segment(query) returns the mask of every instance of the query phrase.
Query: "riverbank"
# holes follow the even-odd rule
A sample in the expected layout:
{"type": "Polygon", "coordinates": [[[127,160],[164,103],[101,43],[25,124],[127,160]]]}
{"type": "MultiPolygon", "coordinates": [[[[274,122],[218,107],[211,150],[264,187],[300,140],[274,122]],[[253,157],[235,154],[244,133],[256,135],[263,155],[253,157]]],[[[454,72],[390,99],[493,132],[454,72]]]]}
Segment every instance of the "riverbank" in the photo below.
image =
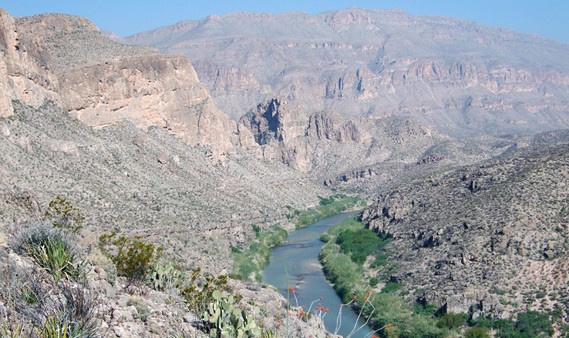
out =
{"type": "Polygon", "coordinates": [[[328,228],[353,215],[358,212],[348,212],[328,217],[301,229],[291,232],[287,238],[285,243],[274,248],[269,263],[264,269],[265,282],[277,287],[280,293],[289,299],[289,304],[303,306],[308,316],[321,316],[327,330],[332,333],[336,332],[344,337],[361,338],[371,337],[371,331],[362,318],[358,318],[358,313],[346,306],[327,281],[318,260],[318,255],[323,244],[320,237],[328,228]],[[289,290],[293,290],[294,294],[289,290]]]}
{"type": "Polygon", "coordinates": [[[321,238],[326,243],[323,247],[319,256],[326,277],[345,304],[353,299],[355,306],[367,319],[369,317],[372,327],[385,337],[448,337],[451,331],[443,327],[438,327],[438,320],[433,315],[431,309],[418,306],[414,308],[408,305],[403,296],[402,285],[388,281],[389,271],[394,267],[389,259],[390,253],[386,247],[390,240],[388,237],[381,237],[366,228],[353,217],[329,229],[321,238]]]}
{"type": "MultiPolygon", "coordinates": [[[[262,229],[256,225],[252,225],[253,232],[256,236],[240,247],[232,247],[233,271],[232,269],[231,277],[239,280],[262,281],[262,270],[269,261],[270,254],[270,249],[283,242],[287,235],[287,231],[278,225],[267,229],[262,229]]],[[[297,210],[289,207],[290,212],[287,216],[287,219],[294,224],[296,229],[305,227],[327,217],[338,214],[342,212],[363,206],[364,200],[357,196],[350,196],[341,194],[337,194],[326,198],[319,197],[320,201],[319,205],[305,210],[297,210]]]]}
{"type": "Polygon", "coordinates": [[[353,300],[356,307],[365,317],[370,319],[370,325],[384,337],[414,338],[419,337],[454,337],[463,336],[467,338],[489,338],[492,331],[496,337],[521,337],[528,338],[542,335],[549,336],[548,332],[553,332],[554,321],[559,319],[560,312],[537,312],[533,311],[521,312],[516,319],[491,319],[485,318],[469,319],[466,313],[444,313],[432,305],[410,304],[414,300],[406,298],[407,293],[403,285],[390,281],[390,273],[396,266],[388,245],[391,238],[382,237],[367,229],[354,216],[330,228],[321,238],[325,243],[319,256],[326,278],[344,302],[353,300]]]}

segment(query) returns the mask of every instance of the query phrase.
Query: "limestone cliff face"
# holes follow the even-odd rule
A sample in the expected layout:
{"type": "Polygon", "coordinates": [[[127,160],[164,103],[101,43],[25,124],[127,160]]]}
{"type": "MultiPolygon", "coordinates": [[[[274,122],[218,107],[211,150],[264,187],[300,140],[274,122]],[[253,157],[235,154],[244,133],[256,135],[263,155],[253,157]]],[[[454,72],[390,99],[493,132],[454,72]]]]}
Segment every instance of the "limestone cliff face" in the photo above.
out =
{"type": "Polygon", "coordinates": [[[311,115],[308,123],[307,134],[310,137],[316,139],[321,139],[334,140],[340,143],[345,143],[349,141],[360,142],[364,142],[369,139],[368,134],[360,130],[360,129],[354,121],[350,120],[342,123],[337,114],[329,111],[320,111],[311,115]]]}
{"type": "Polygon", "coordinates": [[[195,64],[199,76],[212,91],[216,101],[222,109],[236,119],[251,107],[271,97],[282,97],[292,104],[303,107],[308,114],[324,110],[333,110],[344,114],[379,117],[398,115],[413,116],[439,131],[457,136],[543,131],[569,126],[569,63],[566,58],[569,46],[555,41],[457,19],[413,16],[399,10],[369,10],[353,8],[311,16],[301,13],[286,13],[281,15],[231,14],[159,29],[127,38],[130,42],[151,45],[173,53],[186,53],[195,64]],[[215,42],[208,39],[215,32],[215,42]]]}
{"type": "Polygon", "coordinates": [[[251,136],[247,131],[239,132],[236,122],[232,121],[214,105],[207,90],[199,81],[196,73],[188,60],[181,56],[164,56],[149,48],[122,45],[105,38],[92,23],[85,19],[66,15],[42,15],[14,20],[5,12],[1,12],[0,49],[3,56],[0,61],[0,88],[6,94],[2,95],[0,110],[3,117],[11,113],[11,100],[19,100],[28,105],[39,106],[46,100],[52,101],[89,126],[102,127],[126,120],[143,129],[153,126],[166,128],[191,145],[201,144],[210,147],[212,156],[216,159],[221,159],[239,144],[252,145],[251,136]]]}
{"type": "Polygon", "coordinates": [[[61,75],[61,90],[63,104],[69,112],[88,125],[99,127],[115,123],[122,120],[128,120],[137,126],[144,128],[154,125],[165,128],[173,132],[189,144],[206,144],[211,146],[222,156],[233,149],[231,132],[236,132],[236,123],[228,119],[216,108],[207,91],[199,82],[195,72],[186,57],[166,57],[159,55],[151,55],[128,58],[70,70],[61,75]]]}
{"type": "Polygon", "coordinates": [[[5,10],[0,9],[0,91],[2,95],[0,97],[0,116],[10,116],[13,112],[12,100],[17,100],[36,107],[42,104],[45,99],[60,103],[60,99],[57,93],[58,79],[53,73],[49,71],[46,60],[38,56],[30,41],[20,35],[14,18],[9,15],[5,10]]]}
{"type": "Polygon", "coordinates": [[[433,145],[445,138],[413,118],[395,118],[391,117],[382,119],[351,117],[329,110],[319,111],[308,115],[299,107],[291,104],[285,100],[272,99],[259,105],[241,118],[240,125],[250,131],[264,158],[281,161],[302,172],[308,172],[322,179],[324,184],[331,185],[356,181],[367,181],[378,176],[378,172],[384,172],[378,166],[390,163],[414,164],[423,153],[433,145]]]}
{"type": "Polygon", "coordinates": [[[241,118],[240,123],[252,133],[257,144],[261,146],[263,157],[270,159],[277,159],[303,172],[308,172],[310,169],[310,158],[308,152],[306,141],[304,138],[306,118],[300,110],[291,107],[287,107],[286,103],[276,99],[272,99],[258,105],[255,110],[252,110],[241,118]]]}

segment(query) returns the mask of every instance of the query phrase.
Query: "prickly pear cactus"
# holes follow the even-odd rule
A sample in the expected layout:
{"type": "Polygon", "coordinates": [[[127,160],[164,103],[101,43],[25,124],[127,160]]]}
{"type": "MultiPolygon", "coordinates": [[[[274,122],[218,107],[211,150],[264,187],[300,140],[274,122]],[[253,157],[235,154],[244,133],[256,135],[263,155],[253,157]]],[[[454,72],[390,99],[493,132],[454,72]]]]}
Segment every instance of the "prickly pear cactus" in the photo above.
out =
{"type": "Polygon", "coordinates": [[[235,305],[235,298],[231,295],[227,297],[223,297],[220,291],[216,290],[212,295],[214,301],[208,304],[201,317],[204,322],[209,329],[209,333],[210,337],[231,337],[242,338],[257,337],[261,336],[262,330],[256,324],[253,318],[235,305]]]}
{"type": "Polygon", "coordinates": [[[160,291],[170,290],[179,287],[182,283],[184,279],[183,274],[175,268],[173,264],[169,263],[167,264],[159,264],[152,267],[152,271],[148,274],[147,281],[153,289],[160,291]]]}

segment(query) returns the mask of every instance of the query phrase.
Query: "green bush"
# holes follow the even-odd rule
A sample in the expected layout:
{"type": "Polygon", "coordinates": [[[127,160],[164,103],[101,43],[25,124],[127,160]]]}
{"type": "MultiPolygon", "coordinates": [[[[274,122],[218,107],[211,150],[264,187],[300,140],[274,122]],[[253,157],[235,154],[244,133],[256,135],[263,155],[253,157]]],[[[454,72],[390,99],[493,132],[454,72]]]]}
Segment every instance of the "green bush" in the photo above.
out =
{"type": "Polygon", "coordinates": [[[115,232],[103,235],[99,238],[100,250],[112,260],[116,267],[118,275],[126,277],[130,282],[137,281],[144,281],[148,273],[161,255],[162,250],[149,243],[144,242],[138,237],[130,238],[123,236],[117,237],[115,232]]]}
{"type": "Polygon", "coordinates": [[[527,311],[529,312],[519,313],[517,320],[515,324],[515,328],[518,332],[522,334],[520,337],[536,337],[544,334],[547,336],[551,336],[554,332],[550,318],[549,313],[542,313],[534,311],[527,311]]]}
{"type": "Polygon", "coordinates": [[[518,313],[517,320],[503,319],[494,320],[487,318],[478,318],[476,321],[472,321],[468,324],[489,328],[494,328],[497,332],[495,337],[504,338],[526,338],[535,337],[550,336],[554,333],[549,312],[543,312],[530,311],[518,313]]]}
{"type": "Polygon", "coordinates": [[[376,285],[379,283],[379,279],[376,277],[371,277],[369,281],[369,285],[372,287],[378,286],[376,285]]]}
{"type": "Polygon", "coordinates": [[[207,305],[213,301],[213,293],[216,291],[226,291],[228,288],[227,284],[229,278],[225,275],[221,275],[214,277],[205,277],[204,283],[197,281],[204,279],[201,274],[201,269],[198,268],[193,271],[189,278],[188,286],[181,290],[181,294],[189,309],[194,312],[200,312],[204,310],[207,305]],[[202,286],[198,286],[199,283],[202,286]]]}
{"type": "Polygon", "coordinates": [[[466,318],[465,314],[459,313],[446,313],[441,316],[437,322],[437,327],[441,328],[456,329],[462,326],[465,322],[466,318]]]}
{"type": "Polygon", "coordinates": [[[78,209],[73,206],[70,202],[58,196],[50,202],[47,209],[43,215],[50,220],[54,227],[64,229],[76,234],[78,234],[82,228],[82,224],[85,218],[78,209]]]}
{"type": "Polygon", "coordinates": [[[388,293],[392,293],[403,288],[403,284],[395,282],[389,282],[385,284],[385,286],[381,289],[381,293],[385,293],[384,294],[388,293]]]}
{"type": "Polygon", "coordinates": [[[237,248],[232,249],[233,266],[232,277],[242,280],[248,280],[252,277],[258,281],[262,281],[262,271],[264,267],[269,260],[271,254],[270,249],[275,246],[283,242],[287,235],[287,231],[278,226],[274,226],[266,230],[262,230],[254,225],[253,229],[256,235],[256,239],[249,244],[249,248],[245,250],[237,248]]]}
{"type": "Polygon", "coordinates": [[[382,333],[386,336],[404,338],[421,338],[425,337],[442,338],[448,335],[448,329],[444,328],[438,328],[436,325],[436,319],[430,315],[414,314],[411,308],[403,298],[393,293],[387,294],[380,294],[372,298],[372,303],[376,309],[372,316],[372,320],[381,328],[389,324],[392,329],[388,330],[384,329],[382,333]]]}
{"type": "MultiPolygon", "coordinates": [[[[321,238],[327,242],[320,253],[320,257],[326,277],[332,283],[335,290],[341,297],[344,303],[352,300],[355,292],[358,300],[366,296],[370,285],[380,281],[376,276],[366,282],[363,264],[368,256],[376,256],[376,262],[380,258],[382,267],[386,262],[389,254],[384,248],[390,239],[378,237],[374,232],[364,229],[364,225],[352,219],[330,228],[321,238]]],[[[366,306],[362,308],[363,315],[369,316],[377,329],[383,327],[380,333],[382,337],[417,338],[429,337],[434,338],[445,337],[450,333],[447,328],[436,327],[437,319],[431,314],[422,313],[416,314],[403,298],[394,292],[404,286],[398,283],[387,283],[381,293],[369,298],[375,310],[372,314],[372,306],[366,306]]]]}
{"type": "Polygon", "coordinates": [[[319,206],[302,211],[296,211],[296,224],[297,228],[304,227],[316,222],[321,219],[328,217],[353,208],[362,202],[360,198],[338,194],[327,198],[320,197],[320,202],[319,206]]]}
{"type": "Polygon", "coordinates": [[[319,256],[326,278],[332,283],[335,290],[345,303],[350,301],[355,291],[359,290],[360,286],[367,284],[363,282],[363,269],[351,260],[349,256],[339,252],[337,244],[332,243],[327,243],[321,252],[319,256]]]}
{"type": "Polygon", "coordinates": [[[326,232],[321,235],[320,240],[324,242],[327,242],[336,238],[338,235],[340,233],[347,230],[356,230],[364,228],[364,226],[361,222],[357,221],[355,216],[344,219],[342,222],[341,222],[329,228],[326,232]]]}
{"type": "Polygon", "coordinates": [[[366,229],[358,229],[356,230],[346,230],[338,234],[336,238],[336,242],[340,247],[342,253],[350,254],[353,261],[361,266],[365,261],[369,255],[375,254],[379,254],[385,245],[389,242],[389,238],[380,238],[377,234],[370,230],[366,229]]]}
{"type": "Polygon", "coordinates": [[[490,334],[488,329],[484,327],[471,327],[465,331],[464,337],[467,338],[491,338],[490,334]]]}

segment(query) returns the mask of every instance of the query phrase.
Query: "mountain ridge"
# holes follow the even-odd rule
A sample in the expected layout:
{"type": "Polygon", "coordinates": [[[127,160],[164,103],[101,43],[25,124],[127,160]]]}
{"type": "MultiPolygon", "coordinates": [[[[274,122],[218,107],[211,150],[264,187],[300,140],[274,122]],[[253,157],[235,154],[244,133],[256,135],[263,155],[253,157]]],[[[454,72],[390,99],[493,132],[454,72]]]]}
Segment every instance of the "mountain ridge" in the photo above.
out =
{"type": "Polygon", "coordinates": [[[182,53],[192,59],[201,80],[207,85],[216,101],[235,120],[259,103],[274,97],[288,101],[308,113],[330,109],[349,115],[375,116],[413,115],[431,127],[454,136],[544,131],[567,125],[569,65],[564,57],[569,50],[569,45],[543,38],[457,19],[413,16],[403,12],[349,9],[312,15],[259,15],[250,20],[246,14],[234,14],[196,21],[200,24],[186,22],[177,26],[175,34],[165,34],[161,40],[160,33],[169,31],[167,27],[125,38],[126,42],[150,44],[168,53],[182,53]]]}

